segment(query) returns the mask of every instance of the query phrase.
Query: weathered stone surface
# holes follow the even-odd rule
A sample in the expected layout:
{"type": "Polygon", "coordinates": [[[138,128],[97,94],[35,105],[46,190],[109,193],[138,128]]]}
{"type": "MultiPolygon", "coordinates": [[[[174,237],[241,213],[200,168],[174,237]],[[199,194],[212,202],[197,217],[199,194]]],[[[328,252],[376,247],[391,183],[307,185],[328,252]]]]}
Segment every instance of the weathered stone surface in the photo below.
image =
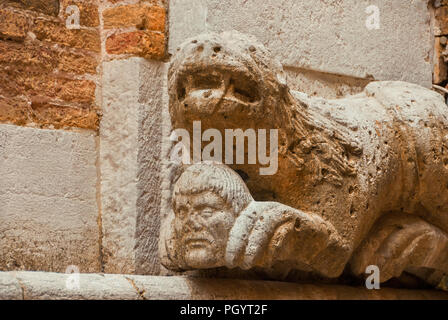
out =
{"type": "Polygon", "coordinates": [[[436,84],[440,84],[448,79],[448,70],[447,65],[445,62],[445,57],[446,53],[444,53],[444,52],[446,48],[446,42],[444,46],[442,43],[442,37],[435,37],[435,46],[434,48],[435,52],[434,65],[433,82],[436,84]]]}
{"type": "Polygon", "coordinates": [[[19,300],[23,299],[22,290],[18,281],[11,275],[7,273],[1,271],[0,276],[0,300],[19,300]]]}
{"type": "Polygon", "coordinates": [[[46,72],[52,70],[56,67],[53,51],[47,47],[34,44],[25,44],[8,41],[0,41],[0,64],[12,67],[31,67],[39,69],[43,72],[46,72]]]}
{"type": "Polygon", "coordinates": [[[106,40],[106,49],[108,54],[130,54],[139,56],[150,59],[162,59],[165,55],[165,35],[156,32],[148,31],[134,31],[132,32],[120,33],[112,35],[106,40]]]}
{"type": "Polygon", "coordinates": [[[137,210],[135,205],[137,200],[137,159],[138,149],[136,145],[138,138],[138,98],[139,78],[136,74],[140,68],[141,60],[135,59],[110,61],[103,64],[103,76],[102,80],[103,96],[103,115],[100,127],[100,143],[102,207],[103,251],[104,270],[108,273],[135,273],[134,251],[137,210]]]}
{"type": "Polygon", "coordinates": [[[79,128],[97,130],[99,126],[99,118],[96,110],[92,110],[81,108],[77,108],[57,105],[50,103],[40,103],[36,102],[31,104],[28,121],[33,122],[44,128],[52,127],[56,129],[71,127],[75,127],[79,128]]]}
{"type": "MultiPolygon", "coordinates": [[[[193,121],[200,120],[202,133],[208,129],[217,129],[220,139],[228,129],[278,129],[278,143],[270,153],[279,154],[274,159],[275,171],[263,174],[262,169],[266,169],[259,158],[254,164],[235,164],[223,157],[214,160],[226,163],[242,177],[222,165],[196,164],[171,177],[174,186],[172,208],[166,219],[171,222],[161,230],[161,258],[164,265],[173,270],[203,269],[221,267],[248,269],[261,268],[283,279],[294,269],[328,278],[338,278],[348,266],[355,276],[362,277],[368,265],[378,265],[382,282],[407,272],[434,283],[433,274],[448,273],[448,166],[448,124],[447,107],[441,95],[418,85],[397,81],[372,82],[358,95],[336,100],[313,98],[303,93],[290,91],[286,83],[281,65],[256,39],[236,32],[227,32],[220,34],[205,34],[186,40],[172,60],[169,75],[170,112],[174,129],[185,129],[190,138],[194,136],[193,121]]],[[[189,149],[195,162],[199,161],[207,144],[200,145],[198,157],[193,143],[189,149]]],[[[240,150],[233,140],[225,149],[240,150]]],[[[224,149],[220,145],[214,153],[224,155],[224,149]]],[[[247,145],[257,144],[252,138],[247,145]]]]}
{"type": "Polygon", "coordinates": [[[9,123],[19,125],[25,125],[28,121],[28,110],[30,103],[26,99],[20,98],[0,98],[0,121],[3,123],[9,123]]]}
{"type": "Polygon", "coordinates": [[[160,266],[157,251],[157,242],[159,225],[160,185],[159,166],[161,149],[160,116],[164,101],[163,97],[166,78],[166,71],[163,63],[137,58],[118,60],[104,63],[103,90],[104,107],[100,130],[101,139],[102,205],[103,246],[105,271],[111,273],[157,273],[160,266]]]}
{"type": "Polygon", "coordinates": [[[435,0],[434,3],[434,7],[437,8],[441,6],[446,6],[448,5],[448,1],[446,0],[435,0]]]}
{"type": "Polygon", "coordinates": [[[73,102],[83,104],[93,104],[96,99],[95,93],[96,87],[95,81],[87,80],[82,80],[72,79],[45,74],[34,70],[24,70],[20,68],[12,68],[6,67],[1,69],[4,81],[0,83],[0,89],[3,95],[10,97],[19,96],[25,94],[32,96],[52,98],[59,99],[68,102],[73,102]]]}
{"type": "Polygon", "coordinates": [[[363,78],[373,78],[377,80],[403,80],[430,87],[432,78],[432,50],[430,20],[430,13],[427,0],[419,0],[408,2],[382,0],[374,3],[378,8],[380,21],[379,28],[370,30],[366,27],[366,21],[373,13],[366,13],[366,9],[373,4],[370,0],[355,1],[348,0],[340,1],[284,1],[268,0],[261,5],[256,1],[239,1],[203,0],[191,2],[172,0],[170,4],[170,28],[169,53],[174,54],[177,48],[186,38],[208,31],[220,32],[233,29],[256,36],[269,49],[278,57],[283,65],[363,78]]]}
{"type": "Polygon", "coordinates": [[[435,22],[434,31],[435,35],[439,36],[442,35],[447,35],[448,33],[448,7],[444,6],[440,7],[435,9],[435,22]]]}
{"type": "Polygon", "coordinates": [[[8,66],[17,68],[30,67],[38,69],[43,73],[51,71],[59,71],[78,74],[95,74],[98,63],[98,57],[91,53],[83,51],[74,52],[66,49],[61,48],[57,49],[37,42],[26,43],[26,44],[7,41],[0,41],[0,63],[8,66]]]}
{"type": "Polygon", "coordinates": [[[134,5],[128,5],[115,7],[107,9],[103,12],[104,27],[105,29],[129,27],[133,26],[139,29],[145,29],[147,30],[165,32],[166,12],[165,8],[154,6],[150,6],[142,4],[136,4],[134,5]]]}
{"type": "Polygon", "coordinates": [[[100,270],[99,249],[98,207],[96,197],[96,186],[97,176],[95,164],[96,158],[95,134],[90,132],[81,133],[65,131],[46,130],[19,127],[11,125],[0,125],[0,204],[0,233],[2,237],[0,241],[0,270],[40,270],[64,272],[69,265],[77,265],[82,272],[94,272],[100,270]]]}
{"type": "Polygon", "coordinates": [[[158,254],[158,247],[160,224],[162,169],[162,138],[163,122],[162,117],[163,111],[168,109],[167,84],[167,70],[165,63],[153,61],[148,63],[146,67],[141,69],[140,74],[141,84],[139,94],[139,101],[144,105],[140,110],[138,141],[138,182],[137,217],[135,255],[136,265],[136,274],[159,274],[161,267],[158,254]]]}
{"type": "Polygon", "coordinates": [[[37,12],[52,16],[57,16],[59,12],[59,0],[7,0],[3,2],[8,4],[15,5],[19,8],[36,11],[37,12]]]}
{"type": "Polygon", "coordinates": [[[60,50],[57,55],[57,59],[58,63],[57,67],[59,71],[70,73],[79,74],[97,74],[98,61],[99,60],[98,56],[87,52],[71,52],[64,50],[60,50]]]}
{"type": "Polygon", "coordinates": [[[74,29],[68,29],[65,24],[39,17],[34,20],[34,24],[32,25],[31,30],[36,36],[38,40],[58,43],[67,46],[89,50],[96,52],[100,52],[100,36],[98,30],[74,29]]]}
{"type": "Polygon", "coordinates": [[[23,13],[4,8],[0,10],[0,39],[23,40],[26,36],[29,28],[30,20],[28,16],[23,13]]]}
{"type": "MultiPolygon", "coordinates": [[[[74,300],[136,300],[140,298],[139,294],[133,287],[131,282],[122,275],[101,274],[73,274],[55,273],[33,272],[11,272],[6,275],[15,277],[20,283],[23,289],[23,299],[28,300],[63,300],[67,299],[74,300]],[[79,281],[74,279],[79,275],[79,281]]],[[[0,279],[4,277],[5,273],[0,273],[0,279]]]]}
{"type": "Polygon", "coordinates": [[[44,128],[53,128],[58,129],[63,128],[74,127],[97,130],[99,125],[99,118],[96,110],[92,110],[81,108],[76,108],[56,105],[51,103],[31,102],[23,99],[7,98],[0,98],[0,122],[5,123],[9,123],[19,125],[35,125],[44,128]]]}
{"type": "Polygon", "coordinates": [[[94,3],[90,3],[82,2],[74,0],[62,0],[61,5],[63,9],[63,13],[62,16],[65,22],[70,15],[70,10],[67,14],[66,8],[73,5],[77,6],[79,10],[80,16],[80,26],[93,27],[99,27],[99,18],[98,5],[94,3]]]}
{"type": "Polygon", "coordinates": [[[329,99],[339,98],[360,93],[371,80],[360,79],[338,75],[334,75],[310,70],[294,68],[285,68],[286,77],[287,77],[288,86],[293,90],[305,92],[313,96],[317,96],[329,99]]]}
{"type": "Polygon", "coordinates": [[[214,300],[277,300],[291,299],[312,300],[310,299],[329,300],[343,299],[348,300],[418,300],[423,299],[444,300],[448,299],[448,294],[440,291],[418,290],[405,290],[385,288],[378,290],[368,290],[364,288],[337,286],[287,283],[283,282],[234,280],[173,277],[122,275],[98,274],[79,274],[79,289],[70,289],[67,283],[72,275],[54,273],[34,272],[0,272],[0,299],[51,300],[73,300],[82,299],[109,300],[114,299],[127,300],[131,299],[138,300],[201,300],[205,299],[214,300]],[[19,281],[23,289],[23,295],[18,285],[19,281]]]}

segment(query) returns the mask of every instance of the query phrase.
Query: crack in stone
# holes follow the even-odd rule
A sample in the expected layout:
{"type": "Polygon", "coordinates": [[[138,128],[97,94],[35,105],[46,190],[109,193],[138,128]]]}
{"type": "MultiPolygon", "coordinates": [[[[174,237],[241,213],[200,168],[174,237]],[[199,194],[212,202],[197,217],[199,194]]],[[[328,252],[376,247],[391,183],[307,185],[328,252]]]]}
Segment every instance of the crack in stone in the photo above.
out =
{"type": "Polygon", "coordinates": [[[127,277],[124,277],[132,286],[136,291],[138,295],[139,295],[142,300],[147,300],[145,296],[146,290],[140,290],[133,280],[127,277]]]}
{"type": "Polygon", "coordinates": [[[22,295],[22,300],[26,300],[25,297],[26,296],[25,291],[26,293],[25,287],[22,282],[17,278],[19,277],[17,277],[15,272],[11,272],[13,273],[10,273],[16,280],[19,285],[21,289],[22,295]]]}

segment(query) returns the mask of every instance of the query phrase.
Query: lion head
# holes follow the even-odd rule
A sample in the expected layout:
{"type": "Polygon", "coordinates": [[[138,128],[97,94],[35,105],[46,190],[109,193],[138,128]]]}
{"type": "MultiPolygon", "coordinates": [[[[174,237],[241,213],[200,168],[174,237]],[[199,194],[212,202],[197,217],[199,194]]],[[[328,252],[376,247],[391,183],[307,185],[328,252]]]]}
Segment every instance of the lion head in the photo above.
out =
{"type": "Polygon", "coordinates": [[[229,122],[236,121],[234,127],[244,127],[243,122],[248,119],[256,120],[267,119],[273,120],[278,119],[283,113],[281,101],[288,89],[282,66],[256,38],[233,31],[218,34],[214,33],[199,35],[184,42],[177,50],[170,67],[169,76],[170,109],[174,127],[182,127],[195,120],[210,119],[216,124],[225,120],[227,127],[232,126],[229,122]]]}

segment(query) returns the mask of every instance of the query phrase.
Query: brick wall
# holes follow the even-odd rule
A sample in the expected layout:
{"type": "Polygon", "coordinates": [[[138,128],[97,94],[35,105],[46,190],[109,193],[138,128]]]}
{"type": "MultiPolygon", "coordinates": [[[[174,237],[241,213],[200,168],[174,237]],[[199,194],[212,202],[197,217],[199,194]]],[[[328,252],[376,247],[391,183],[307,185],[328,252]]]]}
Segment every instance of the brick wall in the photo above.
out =
{"type": "Polygon", "coordinates": [[[101,113],[101,91],[99,87],[101,75],[101,62],[105,60],[126,58],[130,56],[139,56],[151,59],[164,59],[166,51],[166,3],[162,1],[72,0],[0,0],[0,123],[7,123],[45,128],[63,129],[73,127],[98,130],[101,113]],[[66,23],[72,13],[66,7],[75,5],[79,10],[79,29],[68,29],[66,23]]]}
{"type": "MultiPolygon", "coordinates": [[[[81,272],[120,271],[135,271],[134,265],[145,265],[139,261],[124,265],[129,269],[122,269],[108,256],[127,250],[126,254],[134,256],[133,246],[125,247],[113,237],[110,242],[102,241],[116,230],[127,230],[116,216],[119,212],[128,217],[137,211],[134,204],[108,210],[108,198],[114,204],[121,195],[138,194],[140,188],[130,189],[136,181],[147,188],[141,192],[146,207],[152,206],[145,214],[157,212],[158,204],[152,197],[158,190],[147,192],[149,185],[158,185],[157,177],[153,173],[159,169],[150,156],[156,158],[160,124],[159,117],[161,84],[166,77],[164,72],[166,49],[166,3],[161,1],[61,0],[0,0],[0,177],[0,258],[0,270],[35,270],[64,272],[68,265],[76,265],[81,272]],[[144,149],[141,167],[137,161],[140,148],[139,143],[151,146],[144,149]],[[139,136],[152,137],[157,143],[148,142],[139,136]],[[128,146],[125,153],[116,152],[123,145],[128,146]],[[79,24],[75,23],[74,15],[79,11],[79,24]],[[117,65],[124,65],[126,72],[121,72],[117,65]],[[144,120],[145,130],[139,131],[144,120]],[[139,174],[140,166],[146,174],[139,174]]],[[[157,233],[142,237],[147,242],[158,244],[153,240],[157,233]]],[[[126,197],[127,204],[131,202],[132,197],[126,197]]],[[[130,238],[137,233],[133,228],[130,238]]],[[[134,216],[133,227],[138,218],[134,216]]]]}
{"type": "Polygon", "coordinates": [[[37,0],[19,1],[2,1],[0,11],[0,122],[49,128],[77,127],[91,129],[96,129],[99,123],[98,106],[96,102],[96,89],[98,81],[98,69],[101,50],[97,1],[90,1],[80,4],[81,12],[80,29],[67,29],[65,22],[65,8],[73,1],[37,0]]]}
{"type": "Polygon", "coordinates": [[[109,58],[125,57],[130,55],[139,56],[150,59],[160,60],[165,58],[167,41],[165,36],[166,26],[166,5],[165,1],[153,1],[145,0],[136,2],[134,1],[120,1],[110,0],[105,2],[102,14],[106,52],[109,58]]]}
{"type": "Polygon", "coordinates": [[[434,45],[434,50],[435,55],[434,60],[434,64],[433,83],[438,85],[447,86],[448,82],[448,68],[447,64],[448,60],[448,49],[447,45],[448,35],[448,0],[436,0],[434,4],[435,8],[434,15],[435,18],[434,29],[435,40],[434,45]]]}

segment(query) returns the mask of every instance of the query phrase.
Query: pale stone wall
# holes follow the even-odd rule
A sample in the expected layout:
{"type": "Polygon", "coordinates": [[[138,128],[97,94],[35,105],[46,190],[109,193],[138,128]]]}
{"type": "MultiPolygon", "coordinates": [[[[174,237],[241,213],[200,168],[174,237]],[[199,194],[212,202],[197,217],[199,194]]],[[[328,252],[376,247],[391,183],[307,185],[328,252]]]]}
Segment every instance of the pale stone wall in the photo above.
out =
{"type": "Polygon", "coordinates": [[[164,63],[147,61],[141,58],[130,58],[125,60],[116,60],[104,63],[103,88],[104,106],[100,132],[101,143],[100,160],[102,203],[103,255],[105,272],[116,273],[158,273],[157,243],[159,224],[161,147],[161,112],[164,102],[163,91],[166,75],[164,63]]]}
{"type": "Polygon", "coordinates": [[[36,270],[64,272],[69,265],[76,265],[82,273],[100,271],[99,229],[98,222],[96,151],[97,136],[90,132],[75,132],[26,128],[10,125],[0,125],[0,261],[0,270],[36,270]]]}
{"type": "MultiPolygon", "coordinates": [[[[233,29],[256,36],[285,66],[370,80],[403,80],[430,87],[432,80],[432,47],[431,14],[427,0],[420,0],[408,2],[382,0],[373,2],[368,0],[320,1],[247,1],[197,0],[193,1],[173,0],[170,3],[170,29],[169,52],[173,53],[178,45],[186,38],[204,32],[220,32],[233,29]],[[366,13],[366,8],[373,4],[379,9],[380,24],[378,29],[369,30],[366,26],[366,20],[371,14],[366,13]]],[[[294,80],[291,87],[313,92],[313,86],[294,85],[294,80]]]]}

